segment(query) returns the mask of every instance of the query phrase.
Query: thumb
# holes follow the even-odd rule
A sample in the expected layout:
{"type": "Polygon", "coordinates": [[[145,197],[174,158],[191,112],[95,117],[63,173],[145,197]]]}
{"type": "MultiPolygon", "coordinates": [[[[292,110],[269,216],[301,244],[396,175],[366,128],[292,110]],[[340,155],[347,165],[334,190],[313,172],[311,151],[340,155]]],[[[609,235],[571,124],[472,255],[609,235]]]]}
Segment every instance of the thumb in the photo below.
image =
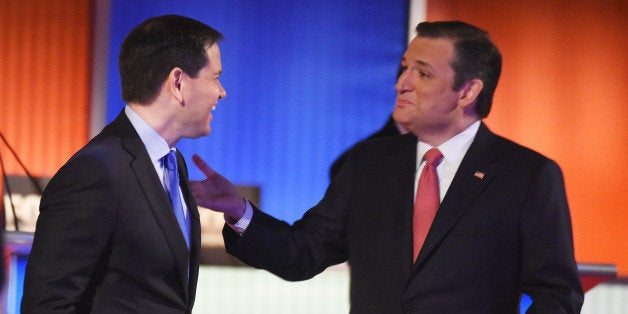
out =
{"type": "Polygon", "coordinates": [[[201,158],[201,157],[196,154],[192,155],[192,159],[194,163],[201,172],[205,174],[207,178],[209,178],[217,173],[201,158]]]}

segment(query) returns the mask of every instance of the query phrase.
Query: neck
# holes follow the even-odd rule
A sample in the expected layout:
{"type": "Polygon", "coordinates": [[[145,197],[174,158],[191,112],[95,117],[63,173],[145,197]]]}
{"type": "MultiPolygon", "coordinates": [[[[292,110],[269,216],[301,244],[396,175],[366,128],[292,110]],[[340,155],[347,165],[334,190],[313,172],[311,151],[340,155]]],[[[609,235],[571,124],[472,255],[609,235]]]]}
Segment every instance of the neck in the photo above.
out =
{"type": "Polygon", "coordinates": [[[179,139],[172,135],[172,134],[176,133],[172,131],[174,122],[166,113],[165,108],[162,110],[157,103],[146,105],[142,105],[133,103],[129,103],[130,108],[145,121],[168,143],[169,147],[174,147],[179,139]]]}
{"type": "Polygon", "coordinates": [[[416,132],[411,132],[415,134],[419,140],[432,146],[433,147],[437,147],[459,134],[465,130],[475,122],[479,119],[474,119],[458,124],[454,126],[448,126],[444,128],[440,129],[435,129],[432,127],[423,131],[419,130],[416,132]]]}

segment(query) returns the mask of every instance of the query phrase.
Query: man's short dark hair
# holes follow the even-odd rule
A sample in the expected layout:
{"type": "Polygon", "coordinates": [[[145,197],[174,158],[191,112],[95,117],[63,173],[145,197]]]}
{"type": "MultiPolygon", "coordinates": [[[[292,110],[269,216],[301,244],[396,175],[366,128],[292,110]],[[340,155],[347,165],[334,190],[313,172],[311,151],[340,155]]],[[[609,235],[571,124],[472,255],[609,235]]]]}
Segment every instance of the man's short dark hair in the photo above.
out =
{"type": "Polygon", "coordinates": [[[455,73],[455,77],[453,89],[457,90],[463,86],[463,84],[473,79],[479,79],[483,81],[484,86],[477,98],[476,111],[482,119],[488,115],[492,105],[492,100],[501,72],[501,55],[498,49],[490,39],[487,32],[475,26],[459,21],[442,21],[438,22],[422,22],[417,25],[416,30],[418,36],[428,38],[446,38],[452,40],[454,45],[454,57],[451,66],[455,73]]]}
{"type": "Polygon", "coordinates": [[[190,18],[176,15],[165,15],[147,19],[130,32],[122,44],[119,56],[119,70],[121,79],[122,99],[126,102],[133,102],[141,104],[147,104],[154,101],[160,88],[173,68],[178,67],[192,77],[196,77],[200,69],[206,66],[208,62],[207,49],[223,38],[222,34],[205,24],[190,18]]]}

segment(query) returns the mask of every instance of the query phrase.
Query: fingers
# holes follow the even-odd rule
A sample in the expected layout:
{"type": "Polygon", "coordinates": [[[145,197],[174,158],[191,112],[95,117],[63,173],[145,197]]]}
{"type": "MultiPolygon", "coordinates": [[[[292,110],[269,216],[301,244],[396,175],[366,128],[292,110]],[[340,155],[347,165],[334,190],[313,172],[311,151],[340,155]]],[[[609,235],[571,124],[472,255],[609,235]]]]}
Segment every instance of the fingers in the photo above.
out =
{"type": "Polygon", "coordinates": [[[208,178],[212,176],[217,173],[212,169],[212,168],[207,165],[203,159],[197,155],[195,153],[192,157],[192,159],[194,163],[200,171],[204,173],[208,178]]]}

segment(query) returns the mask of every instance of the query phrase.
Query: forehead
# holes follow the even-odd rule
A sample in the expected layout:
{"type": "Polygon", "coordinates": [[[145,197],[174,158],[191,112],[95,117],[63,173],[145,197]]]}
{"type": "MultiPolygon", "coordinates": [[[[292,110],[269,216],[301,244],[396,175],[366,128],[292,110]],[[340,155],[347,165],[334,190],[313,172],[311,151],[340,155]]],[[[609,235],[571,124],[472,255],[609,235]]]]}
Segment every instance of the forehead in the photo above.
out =
{"type": "Polygon", "coordinates": [[[450,67],[450,62],[453,58],[454,52],[453,42],[451,40],[444,38],[438,38],[436,39],[417,36],[412,40],[403,56],[402,61],[406,66],[410,66],[414,64],[427,65],[436,68],[450,67]]]}
{"type": "Polygon", "coordinates": [[[210,71],[215,72],[220,72],[222,69],[220,54],[220,50],[218,44],[216,44],[216,43],[206,49],[206,51],[208,58],[208,67],[210,71]]]}

